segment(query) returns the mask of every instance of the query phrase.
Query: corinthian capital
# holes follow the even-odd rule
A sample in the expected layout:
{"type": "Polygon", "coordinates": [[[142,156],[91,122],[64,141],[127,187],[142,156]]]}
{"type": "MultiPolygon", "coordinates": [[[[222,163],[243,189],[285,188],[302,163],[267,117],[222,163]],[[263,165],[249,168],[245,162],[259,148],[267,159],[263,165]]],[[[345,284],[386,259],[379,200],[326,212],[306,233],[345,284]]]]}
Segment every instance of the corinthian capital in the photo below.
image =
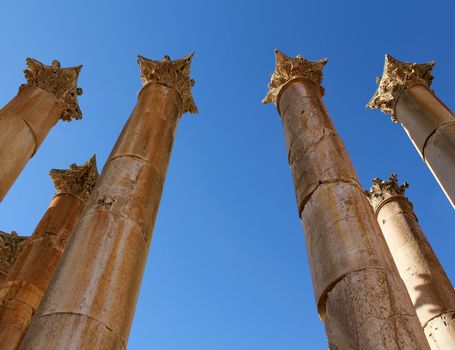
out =
{"type": "Polygon", "coordinates": [[[77,81],[82,65],[68,68],[61,68],[59,60],[53,60],[51,67],[31,58],[27,58],[26,61],[28,68],[24,70],[24,75],[27,80],[26,84],[21,85],[21,87],[29,85],[38,87],[52,93],[55,97],[60,107],[60,114],[59,118],[65,121],[69,121],[82,118],[82,114],[78,105],[77,95],[82,95],[82,89],[77,87],[77,81]]]}
{"type": "Polygon", "coordinates": [[[366,106],[368,108],[375,109],[380,108],[383,112],[392,116],[392,121],[396,122],[398,121],[395,115],[394,110],[395,104],[400,94],[410,86],[419,83],[429,87],[433,79],[432,70],[435,64],[434,60],[423,64],[403,62],[397,60],[386,53],[383,75],[377,78],[377,82],[379,86],[377,90],[366,106]]]}
{"type": "Polygon", "coordinates": [[[382,180],[378,178],[374,178],[372,181],[372,185],[369,191],[364,191],[374,209],[376,211],[380,205],[385,201],[391,197],[402,196],[406,198],[404,194],[406,189],[410,186],[406,182],[401,185],[398,184],[397,174],[393,173],[390,176],[388,181],[382,180]]]}
{"type": "Polygon", "coordinates": [[[276,58],[276,65],[269,84],[268,83],[269,92],[263,100],[264,104],[272,102],[276,105],[279,94],[282,88],[289,82],[295,79],[303,78],[312,80],[320,89],[322,95],[324,94],[324,90],[321,85],[323,77],[322,69],[329,59],[326,58],[315,61],[311,61],[304,59],[301,55],[297,55],[296,58],[292,58],[277,50],[275,50],[276,58]]]}
{"type": "Polygon", "coordinates": [[[97,168],[95,154],[84,164],[80,166],[75,164],[71,164],[69,169],[52,169],[49,173],[54,183],[54,185],[57,190],[57,194],[62,193],[68,193],[73,194],[79,197],[83,200],[86,201],[95,185],[99,175],[97,168]]]}
{"type": "Polygon", "coordinates": [[[194,53],[191,54],[183,58],[172,61],[169,56],[165,55],[161,61],[155,61],[138,55],[138,61],[141,71],[141,79],[144,87],[147,84],[152,82],[161,84],[174,89],[179,93],[182,99],[183,106],[182,113],[189,112],[193,114],[198,112],[197,108],[193,99],[191,89],[195,82],[194,80],[190,78],[190,66],[194,53]]]}

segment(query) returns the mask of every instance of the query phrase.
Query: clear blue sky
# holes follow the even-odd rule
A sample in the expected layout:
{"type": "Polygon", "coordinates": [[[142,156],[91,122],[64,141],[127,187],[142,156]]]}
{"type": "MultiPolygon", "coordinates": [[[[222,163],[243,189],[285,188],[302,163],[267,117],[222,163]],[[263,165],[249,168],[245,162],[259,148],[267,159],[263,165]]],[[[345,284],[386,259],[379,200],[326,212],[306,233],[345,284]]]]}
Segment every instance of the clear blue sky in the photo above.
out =
{"type": "Polygon", "coordinates": [[[197,81],[192,93],[200,111],[199,115],[186,115],[180,121],[129,343],[128,350],[158,349],[163,350],[273,350],[328,349],[323,327],[317,316],[302,230],[298,217],[290,171],[287,162],[282,126],[274,105],[260,105],[275,63],[273,49],[278,48],[288,55],[300,54],[309,59],[330,58],[324,70],[325,102],[345,143],[364,186],[368,187],[373,176],[386,177],[394,170],[411,185],[408,194],[426,234],[451,279],[455,278],[455,223],[453,210],[401,127],[380,111],[365,110],[364,106],[376,89],[375,78],[382,73],[384,54],[389,53],[401,60],[420,61],[436,60],[434,90],[449,107],[455,107],[453,83],[455,77],[453,16],[455,7],[452,1],[230,1],[76,1],[68,2],[2,1],[0,8],[1,65],[0,106],[6,104],[24,81],[25,58],[29,56],[49,64],[55,57],[65,66],[84,64],[79,82],[85,93],[79,98],[84,120],[69,123],[59,122],[0,205],[0,230],[29,235],[45,211],[54,191],[47,171],[52,168],[66,168],[72,162],[83,163],[95,152],[101,168],[135,103],[141,85],[136,54],[156,59],[168,54],[175,59],[196,50],[191,76],[197,81]]]}

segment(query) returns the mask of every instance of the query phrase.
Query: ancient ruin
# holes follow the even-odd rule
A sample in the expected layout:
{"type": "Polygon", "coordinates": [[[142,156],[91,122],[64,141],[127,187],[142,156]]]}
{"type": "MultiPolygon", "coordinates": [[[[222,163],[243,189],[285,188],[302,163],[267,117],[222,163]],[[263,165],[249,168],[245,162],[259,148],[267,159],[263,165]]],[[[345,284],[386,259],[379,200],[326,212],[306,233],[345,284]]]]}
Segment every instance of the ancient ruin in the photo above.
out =
{"type": "Polygon", "coordinates": [[[408,183],[398,185],[397,174],[392,174],[387,181],[375,178],[370,189],[366,193],[374,210],[388,246],[401,277],[405,284],[432,350],[438,350],[455,348],[455,291],[451,283],[423,232],[419,224],[411,203],[405,194],[408,183]]]}
{"type": "Polygon", "coordinates": [[[455,208],[455,155],[453,151],[455,147],[455,117],[448,107],[441,102],[429,88],[433,79],[432,72],[435,61],[423,64],[401,62],[386,54],[383,76],[377,79],[379,86],[376,92],[367,105],[368,108],[380,108],[384,113],[392,115],[392,121],[401,123],[423,160],[432,172],[454,208],[455,208]]]}
{"type": "Polygon", "coordinates": [[[303,225],[312,274],[314,291],[320,317],[324,321],[330,349],[429,349],[428,345],[405,287],[397,271],[361,186],[351,161],[322,100],[322,69],[328,60],[310,61],[299,56],[291,58],[276,50],[276,66],[269,85],[269,92],[263,103],[274,102],[283,121],[290,167],[293,175],[298,209],[303,225]]]}
{"type": "MultiPolygon", "coordinates": [[[[84,164],[50,172],[56,191],[46,211],[30,237],[0,231],[0,350],[59,350],[63,349],[98,350],[126,350],[128,339],[179,119],[185,112],[198,113],[192,94],[193,81],[190,76],[191,55],[173,61],[168,55],[157,61],[138,56],[142,84],[136,104],[99,175],[94,155],[84,164]]],[[[294,59],[276,50],[276,64],[264,102],[275,104],[284,127],[289,163],[293,177],[299,217],[303,225],[318,313],[324,323],[330,349],[378,350],[403,349],[455,350],[455,291],[418,223],[412,204],[404,194],[407,184],[399,185],[395,173],[386,181],[375,178],[369,191],[364,191],[350,158],[324,103],[323,71],[328,59],[310,61],[299,55],[294,59]]],[[[49,66],[27,58],[26,83],[21,86],[18,93],[0,112],[0,202],[58,120],[69,121],[82,118],[76,97],[83,92],[76,84],[81,67],[62,68],[57,60],[49,66]]],[[[451,202],[455,204],[455,118],[451,111],[429,90],[434,62],[423,64],[401,62],[387,55],[383,75],[378,81],[380,87],[369,103],[369,108],[380,108],[403,126],[425,162],[429,166],[451,202]]]]}
{"type": "Polygon", "coordinates": [[[11,266],[8,273],[0,285],[0,344],[2,344],[2,350],[17,350],[32,318],[36,311],[47,288],[66,245],[73,231],[82,210],[96,182],[98,175],[95,158],[93,156],[88,162],[81,166],[72,163],[69,169],[61,170],[54,169],[49,172],[57,191],[51,201],[49,207],[31,237],[21,244],[21,248],[16,260],[11,266]]]}
{"type": "Polygon", "coordinates": [[[18,94],[4,107],[0,111],[0,161],[2,165],[0,169],[0,203],[31,157],[35,154],[52,127],[61,119],[68,122],[74,119],[81,119],[82,115],[77,102],[77,96],[82,94],[82,89],[77,87],[77,79],[82,66],[61,69],[59,61],[54,60],[51,66],[45,65],[34,59],[28,58],[26,62],[29,68],[24,71],[27,83],[21,85],[18,94]]]}

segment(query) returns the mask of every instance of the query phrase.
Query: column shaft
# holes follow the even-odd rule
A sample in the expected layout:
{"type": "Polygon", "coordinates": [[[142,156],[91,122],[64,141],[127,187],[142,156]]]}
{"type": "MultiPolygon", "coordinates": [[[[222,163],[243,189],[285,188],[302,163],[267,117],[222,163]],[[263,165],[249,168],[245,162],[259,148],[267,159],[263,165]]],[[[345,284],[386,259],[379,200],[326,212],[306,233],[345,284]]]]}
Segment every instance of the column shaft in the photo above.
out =
{"type": "Polygon", "coordinates": [[[399,96],[395,108],[395,114],[426,164],[430,169],[451,203],[455,208],[455,117],[451,111],[423,84],[415,84],[408,88],[399,96]]]}
{"type": "MultiPolygon", "coordinates": [[[[68,349],[106,350],[125,349],[133,317],[152,232],[159,205],[178,120],[185,108],[185,97],[176,89],[163,85],[159,79],[145,84],[139,95],[138,102],[107,161],[99,180],[77,226],[73,239],[69,243],[53,280],[22,344],[21,349],[47,350],[68,349]]],[[[157,66],[164,65],[163,72],[183,72],[176,68],[178,61],[172,62],[165,57],[162,62],[149,61],[157,66]]],[[[190,57],[185,59],[186,65],[191,61],[190,57]]]]}
{"type": "Polygon", "coordinates": [[[295,60],[277,51],[276,69],[269,85],[271,101],[275,102],[283,121],[287,144],[289,161],[293,174],[298,206],[304,229],[318,311],[325,324],[330,349],[388,349],[429,349],[428,345],[404,285],[398,274],[367,199],[364,195],[351,161],[322,101],[322,68],[326,61],[308,61],[299,56],[295,60]]]}
{"type": "Polygon", "coordinates": [[[77,95],[82,94],[82,90],[76,87],[77,81],[81,66],[69,68],[60,68],[59,61],[54,61],[51,66],[47,66],[33,59],[28,58],[27,62],[28,68],[25,72],[27,83],[21,86],[18,93],[0,112],[0,203],[29,160],[34,155],[49,132],[59,119],[68,121],[81,118],[81,113],[77,104],[77,95]]]}
{"type": "Polygon", "coordinates": [[[56,170],[50,171],[58,189],[61,184],[62,176],[72,174],[63,179],[65,187],[54,196],[45,214],[32,235],[23,245],[15,263],[11,268],[6,278],[0,286],[0,342],[2,350],[17,350],[32,318],[35,313],[48,286],[65,247],[67,241],[72,233],[89,193],[95,182],[97,176],[96,165],[93,159],[81,167],[74,166],[69,170],[56,170]]]}
{"type": "Polygon", "coordinates": [[[2,165],[0,168],[0,201],[2,200],[31,157],[32,157],[48,133],[58,120],[59,110],[58,104],[54,96],[50,93],[40,88],[32,86],[28,86],[20,90],[20,91],[4,108],[0,110],[0,161],[2,165]]]}
{"type": "Polygon", "coordinates": [[[377,219],[400,275],[405,284],[429,343],[432,350],[455,349],[455,323],[451,320],[455,318],[455,293],[454,289],[424,234],[419,224],[411,203],[403,194],[407,184],[398,187],[397,177],[394,173],[387,182],[379,179],[374,179],[373,184],[368,194],[371,203],[376,212],[377,219]]]}
{"type": "Polygon", "coordinates": [[[455,115],[428,89],[433,79],[432,70],[435,65],[434,61],[422,64],[403,62],[397,60],[389,55],[386,55],[385,60],[383,76],[376,79],[379,85],[377,90],[366,107],[374,109],[379,108],[385,113],[392,115],[392,121],[401,123],[413,143],[426,164],[430,169],[454,208],[455,207],[455,115]]]}

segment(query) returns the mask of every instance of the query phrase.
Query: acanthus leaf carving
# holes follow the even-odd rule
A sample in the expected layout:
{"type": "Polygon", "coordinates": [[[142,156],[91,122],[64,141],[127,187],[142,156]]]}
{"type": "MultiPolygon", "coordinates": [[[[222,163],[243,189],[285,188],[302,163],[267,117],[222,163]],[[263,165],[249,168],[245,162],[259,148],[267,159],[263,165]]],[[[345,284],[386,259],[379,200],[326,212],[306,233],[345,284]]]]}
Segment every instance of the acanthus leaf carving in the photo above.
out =
{"type": "Polygon", "coordinates": [[[195,81],[190,78],[190,66],[194,53],[193,53],[181,59],[172,60],[169,56],[165,55],[161,61],[157,61],[145,58],[145,57],[138,55],[138,61],[141,71],[141,79],[144,87],[147,84],[152,82],[161,84],[174,89],[179,93],[182,99],[182,114],[188,112],[193,114],[198,113],[198,110],[193,99],[191,88],[195,85],[195,81]]]}
{"type": "Polygon", "coordinates": [[[393,122],[399,122],[395,113],[395,105],[398,98],[402,92],[412,85],[419,83],[429,87],[433,79],[432,70],[435,64],[435,61],[421,64],[408,62],[401,62],[386,53],[383,75],[376,80],[379,86],[375,93],[366,106],[371,109],[380,109],[386,114],[390,114],[393,122]]]}
{"type": "Polygon", "coordinates": [[[324,94],[324,88],[321,86],[323,78],[323,74],[322,70],[324,66],[329,60],[326,58],[320,60],[312,61],[305,59],[301,55],[297,55],[296,58],[292,58],[286,55],[279,50],[275,50],[276,58],[276,62],[275,69],[271,77],[270,83],[268,85],[269,90],[262,102],[264,104],[272,102],[276,105],[281,90],[286,84],[295,79],[308,79],[314,82],[319,88],[322,96],[324,94]]]}
{"type": "Polygon", "coordinates": [[[96,184],[97,180],[99,176],[96,163],[96,158],[94,154],[87,162],[80,166],[73,164],[70,165],[69,169],[52,169],[49,173],[54,183],[54,185],[57,190],[57,194],[62,193],[68,193],[76,195],[86,202],[96,184]]]}
{"type": "Polygon", "coordinates": [[[405,191],[409,186],[407,182],[402,183],[404,184],[399,185],[398,178],[396,173],[392,173],[388,180],[382,180],[379,178],[375,178],[372,180],[372,184],[369,190],[366,190],[365,193],[375,211],[381,206],[381,204],[385,201],[392,197],[401,196],[405,198],[405,191]]]}
{"type": "Polygon", "coordinates": [[[54,60],[50,66],[44,64],[35,59],[27,58],[26,61],[28,68],[24,70],[24,75],[27,81],[26,84],[21,85],[21,88],[28,85],[37,87],[47,91],[55,96],[60,108],[60,113],[59,118],[65,121],[69,121],[82,118],[82,114],[78,104],[77,96],[82,95],[82,89],[77,86],[77,81],[82,65],[68,68],[61,68],[60,61],[54,60]]]}

